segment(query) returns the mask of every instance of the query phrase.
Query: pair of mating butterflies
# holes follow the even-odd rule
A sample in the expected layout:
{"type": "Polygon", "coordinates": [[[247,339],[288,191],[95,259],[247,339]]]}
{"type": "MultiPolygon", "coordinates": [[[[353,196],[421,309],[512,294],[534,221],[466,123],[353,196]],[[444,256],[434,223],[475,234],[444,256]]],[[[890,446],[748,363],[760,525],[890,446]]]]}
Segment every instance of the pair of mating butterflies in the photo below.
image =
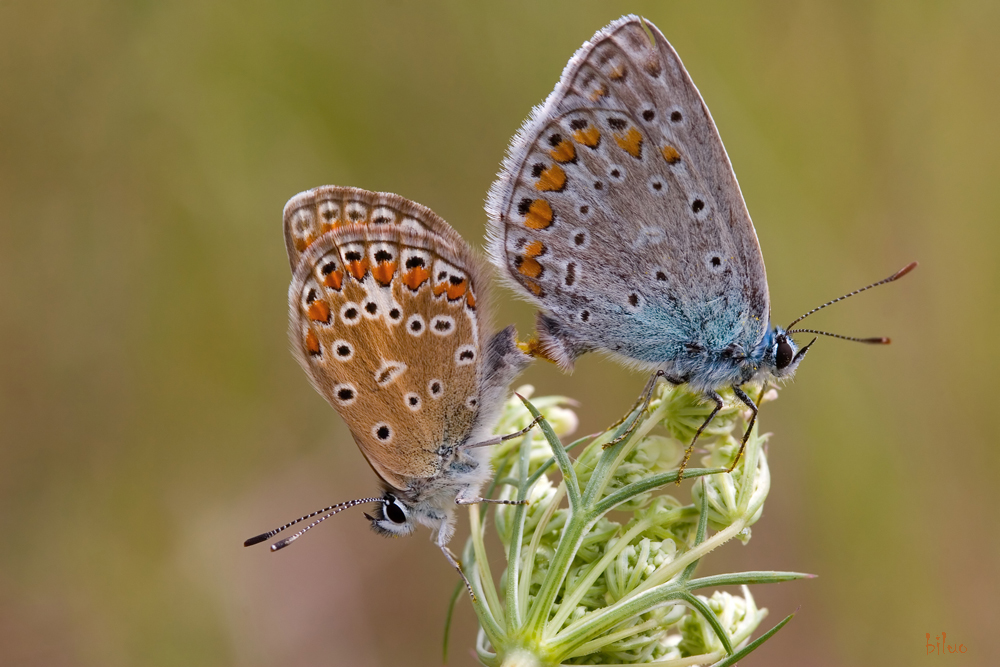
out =
{"type": "MultiPolygon", "coordinates": [[[[790,378],[810,347],[797,348],[789,330],[771,325],[765,269],[757,237],[727,155],[708,110],[674,50],[655,26],[629,15],[602,29],[572,57],[554,91],[516,134],[488,200],[490,258],[510,285],[538,306],[538,338],[528,349],[570,371],[576,358],[589,351],[607,352],[631,366],[649,370],[716,403],[699,434],[724,404],[717,391],[727,387],[756,414],[757,408],[740,385],[790,378]]],[[[418,522],[436,530],[436,542],[454,566],[459,566],[447,548],[456,504],[486,502],[478,496],[491,471],[484,446],[501,441],[490,434],[510,382],[532,359],[519,348],[513,326],[491,336],[484,270],[465,241],[433,211],[395,195],[329,186],[296,195],[284,208],[284,234],[293,277],[288,295],[292,348],[314,386],[345,419],[358,445],[387,488],[382,495],[335,505],[247,541],[256,544],[303,520],[322,515],[307,528],[340,511],[362,503],[378,503],[372,526],[388,536],[409,534],[418,522]]],[[[305,531],[272,545],[281,549],[305,531]]],[[[879,283],[896,280],[916,264],[879,283]]]]}

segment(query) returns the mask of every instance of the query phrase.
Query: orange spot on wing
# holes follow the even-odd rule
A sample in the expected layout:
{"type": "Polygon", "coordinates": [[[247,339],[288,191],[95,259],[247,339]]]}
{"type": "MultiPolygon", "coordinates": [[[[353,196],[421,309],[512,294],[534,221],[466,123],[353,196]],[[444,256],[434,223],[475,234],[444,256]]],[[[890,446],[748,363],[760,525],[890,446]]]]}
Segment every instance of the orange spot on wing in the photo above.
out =
{"type": "Polygon", "coordinates": [[[304,252],[309,247],[320,237],[321,233],[318,229],[314,234],[311,230],[304,237],[296,239],[295,244],[297,248],[300,252],[304,252]]]}
{"type": "Polygon", "coordinates": [[[528,258],[536,257],[542,255],[546,251],[544,244],[540,241],[536,240],[527,245],[524,252],[524,256],[528,258]]]}
{"type": "Polygon", "coordinates": [[[397,262],[381,262],[372,269],[372,274],[381,285],[386,286],[390,284],[395,273],[397,265],[397,262]]]}
{"type": "Polygon", "coordinates": [[[368,270],[369,264],[367,258],[361,260],[349,262],[347,265],[348,272],[358,281],[362,281],[368,270]]]}
{"type": "Polygon", "coordinates": [[[541,296],[542,292],[542,289],[540,285],[534,282],[527,282],[527,286],[531,292],[532,292],[537,296],[541,296]]]}
{"type": "Polygon", "coordinates": [[[668,164],[675,164],[680,161],[681,157],[679,152],[673,147],[668,145],[663,147],[661,151],[664,158],[668,164]]]}
{"type": "Polygon", "coordinates": [[[441,283],[436,284],[433,288],[433,295],[436,297],[440,296],[446,292],[448,287],[448,282],[446,281],[441,283]]]}
{"type": "Polygon", "coordinates": [[[614,137],[617,144],[634,158],[640,158],[643,139],[641,133],[634,127],[630,127],[628,131],[623,135],[615,133],[614,137]]]}
{"type": "Polygon", "coordinates": [[[608,75],[612,80],[618,80],[622,79],[625,75],[625,66],[621,64],[616,64],[618,65],[613,66],[608,75]]]}
{"type": "Polygon", "coordinates": [[[466,303],[469,308],[474,310],[476,307],[476,299],[472,291],[470,289],[466,294],[466,303]]]}
{"type": "Polygon", "coordinates": [[[403,284],[414,291],[418,290],[421,285],[426,282],[430,275],[428,271],[424,268],[419,266],[411,269],[403,275],[402,280],[403,284]]]}
{"type": "Polygon", "coordinates": [[[338,291],[341,290],[344,272],[338,269],[331,272],[325,276],[324,281],[325,285],[338,291]]]}
{"type": "Polygon", "coordinates": [[[453,301],[462,297],[466,292],[468,285],[468,280],[463,280],[457,284],[448,284],[446,291],[448,300],[453,301]]]}
{"type": "Polygon", "coordinates": [[[570,140],[564,139],[555,146],[550,152],[551,157],[556,161],[560,163],[565,163],[573,161],[576,157],[575,148],[570,140]]]}
{"type": "Polygon", "coordinates": [[[335,229],[335,225],[330,223],[325,223],[321,225],[320,231],[320,235],[324,234],[335,229]]]}
{"type": "Polygon", "coordinates": [[[532,257],[528,256],[523,259],[518,268],[518,271],[523,275],[530,278],[537,278],[541,275],[543,268],[539,262],[532,257]]]}
{"type": "Polygon", "coordinates": [[[573,133],[573,137],[577,142],[590,148],[596,148],[600,142],[601,134],[599,130],[594,125],[589,125],[588,127],[578,130],[573,133]]]}
{"type": "Polygon", "coordinates": [[[317,322],[321,322],[325,323],[329,322],[330,316],[330,308],[323,300],[318,300],[313,302],[309,305],[308,312],[309,319],[317,322]]]}
{"type": "Polygon", "coordinates": [[[590,95],[590,100],[595,102],[606,94],[606,90],[603,85],[597,86],[590,95]]]}
{"type": "Polygon", "coordinates": [[[552,222],[554,216],[551,207],[548,202],[542,199],[536,199],[530,205],[524,224],[529,228],[537,230],[547,228],[552,222]]]}
{"type": "Polygon", "coordinates": [[[318,355],[320,352],[320,344],[316,335],[311,331],[309,331],[306,336],[305,342],[307,351],[313,355],[318,355]]]}
{"type": "Polygon", "coordinates": [[[564,171],[558,164],[553,164],[541,173],[535,187],[540,191],[558,191],[562,190],[566,183],[566,176],[564,171]]]}

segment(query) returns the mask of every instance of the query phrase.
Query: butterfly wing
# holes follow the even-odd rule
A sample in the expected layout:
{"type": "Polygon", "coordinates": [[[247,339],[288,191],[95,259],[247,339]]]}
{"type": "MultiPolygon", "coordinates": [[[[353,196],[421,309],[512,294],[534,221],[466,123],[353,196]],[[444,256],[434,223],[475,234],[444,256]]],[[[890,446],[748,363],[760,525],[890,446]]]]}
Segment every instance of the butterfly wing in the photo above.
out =
{"type": "MultiPolygon", "coordinates": [[[[297,233],[289,228],[295,207],[286,218],[286,239],[291,238],[290,257],[297,262],[289,292],[290,337],[293,351],[313,384],[345,420],[362,452],[379,475],[396,489],[407,489],[413,479],[431,478],[442,471],[444,453],[468,440],[480,422],[481,388],[484,365],[481,355],[484,326],[479,292],[482,272],[470,250],[453,231],[451,241],[424,228],[395,224],[350,224],[327,231],[300,250],[294,243],[297,233]]],[[[413,204],[397,198],[395,211],[422,212],[413,204]]],[[[446,224],[425,209],[417,221],[446,224]]],[[[332,190],[377,199],[380,195],[341,188],[332,190]]]]}
{"type": "Polygon", "coordinates": [[[351,225],[396,226],[402,229],[422,230],[431,233],[453,249],[464,246],[465,242],[447,223],[428,208],[392,193],[373,192],[357,188],[337,186],[322,186],[301,193],[289,200],[284,209],[284,231],[286,248],[291,268],[294,272],[304,251],[317,239],[328,231],[351,225]]]}
{"type": "Polygon", "coordinates": [[[757,238],[728,158],[710,114],[675,52],[660,32],[651,24],[652,42],[637,16],[618,20],[599,32],[573,56],[551,96],[533,113],[514,140],[488,201],[491,258],[524,294],[547,312],[539,319],[542,344],[554,359],[569,368],[577,355],[593,349],[609,351],[641,366],[660,366],[679,357],[693,344],[717,350],[736,344],[752,349],[764,335],[769,309],[765,270],[757,238]]]}

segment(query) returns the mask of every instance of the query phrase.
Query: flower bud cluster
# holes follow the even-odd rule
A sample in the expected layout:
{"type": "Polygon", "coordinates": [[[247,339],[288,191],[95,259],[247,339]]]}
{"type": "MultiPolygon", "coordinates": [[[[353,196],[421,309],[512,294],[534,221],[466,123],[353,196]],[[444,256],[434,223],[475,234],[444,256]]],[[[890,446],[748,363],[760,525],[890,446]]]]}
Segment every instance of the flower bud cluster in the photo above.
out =
{"type": "MultiPolygon", "coordinates": [[[[505,602],[479,570],[475,555],[484,555],[478,507],[471,510],[474,531],[465,552],[475,569],[475,590],[485,593],[488,603],[475,602],[482,625],[478,652],[485,665],[513,664],[505,656],[517,656],[518,665],[531,655],[537,664],[644,664],[652,661],[688,663],[693,656],[704,656],[706,664],[717,661],[746,643],[767,613],[757,607],[745,585],[742,596],[717,591],[706,597],[692,592],[710,579],[722,585],[786,580],[803,576],[793,573],[753,573],[757,578],[737,574],[691,579],[702,556],[732,538],[749,540],[750,526],[759,519],[771,483],[762,438],[754,427],[742,456],[732,473],[726,473],[738,451],[750,416],[732,396],[698,440],[703,468],[689,468],[683,477],[695,477],[690,504],[677,498],[677,470],[687,445],[713,408],[682,389],[660,382],[646,408],[604,433],[567,446],[585,445],[572,461],[555,437],[570,434],[579,424],[569,399],[544,396],[531,402],[552,430],[533,429],[525,436],[495,448],[496,496],[507,499],[526,498],[527,505],[496,505],[493,524],[510,561],[500,580],[505,602]],[[635,421],[628,438],[606,447],[635,421]]],[[[497,432],[513,432],[531,423],[532,415],[522,402],[515,397],[505,404],[497,432]]],[[[532,386],[517,389],[522,396],[531,396],[532,386]]],[[[773,391],[757,399],[774,399],[773,391]]]]}

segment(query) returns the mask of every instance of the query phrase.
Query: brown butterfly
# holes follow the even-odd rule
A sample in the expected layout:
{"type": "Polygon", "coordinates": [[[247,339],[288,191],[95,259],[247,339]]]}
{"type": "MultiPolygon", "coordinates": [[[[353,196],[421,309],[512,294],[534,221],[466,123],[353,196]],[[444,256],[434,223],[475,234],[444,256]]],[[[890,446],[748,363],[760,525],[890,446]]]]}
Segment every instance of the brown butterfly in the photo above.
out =
{"type": "Polygon", "coordinates": [[[246,546],[261,542],[297,523],[322,514],[303,530],[272,545],[272,550],[280,549],[329,516],[361,503],[379,503],[370,521],[377,533],[390,536],[408,535],[420,523],[435,530],[435,540],[453,566],[462,571],[447,545],[454,531],[455,505],[490,501],[479,496],[491,470],[486,447],[527,431],[496,438],[491,434],[511,381],[531,360],[518,347],[513,325],[489,337],[489,312],[483,267],[465,241],[442,219],[428,209],[396,195],[328,185],[293,196],[284,209],[284,235],[293,276],[289,290],[289,332],[292,350],[317,391],[334,407],[347,424],[361,452],[384,483],[382,496],[358,499],[325,508],[244,542],[246,546]]]}

